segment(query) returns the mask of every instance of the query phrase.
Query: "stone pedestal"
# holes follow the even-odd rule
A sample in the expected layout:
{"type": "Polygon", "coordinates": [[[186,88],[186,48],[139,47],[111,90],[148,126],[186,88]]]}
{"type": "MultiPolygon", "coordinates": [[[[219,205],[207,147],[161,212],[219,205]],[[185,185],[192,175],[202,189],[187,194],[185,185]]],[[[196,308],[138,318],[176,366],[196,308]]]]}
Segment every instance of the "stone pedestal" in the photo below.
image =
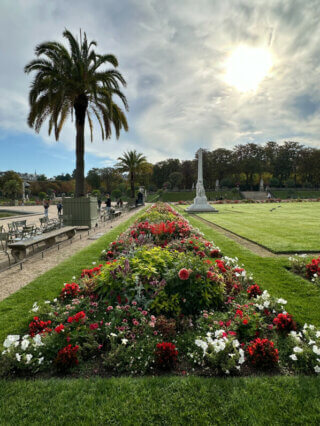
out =
{"type": "Polygon", "coordinates": [[[63,198],[62,205],[63,203],[63,224],[66,226],[87,226],[91,228],[95,226],[98,220],[98,206],[96,197],[81,197],[77,198],[63,198]]]}

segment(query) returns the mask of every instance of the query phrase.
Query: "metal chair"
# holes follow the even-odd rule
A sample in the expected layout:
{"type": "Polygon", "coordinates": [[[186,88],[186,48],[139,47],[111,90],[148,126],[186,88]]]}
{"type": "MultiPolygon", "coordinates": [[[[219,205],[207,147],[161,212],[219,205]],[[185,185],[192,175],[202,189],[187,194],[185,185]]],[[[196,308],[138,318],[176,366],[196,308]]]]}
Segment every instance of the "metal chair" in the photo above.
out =
{"type": "Polygon", "coordinates": [[[4,254],[8,256],[9,265],[11,264],[10,257],[10,256],[7,250],[8,243],[12,242],[11,237],[9,233],[1,232],[0,235],[0,252],[1,250],[4,254]]]}

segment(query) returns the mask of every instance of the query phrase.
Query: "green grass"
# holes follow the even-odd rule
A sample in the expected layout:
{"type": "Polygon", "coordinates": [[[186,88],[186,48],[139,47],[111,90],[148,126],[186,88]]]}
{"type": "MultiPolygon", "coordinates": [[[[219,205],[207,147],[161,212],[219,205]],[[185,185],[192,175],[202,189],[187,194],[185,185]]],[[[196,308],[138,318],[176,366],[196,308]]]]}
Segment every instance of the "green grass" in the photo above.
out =
{"type": "Polygon", "coordinates": [[[126,425],[268,425],[289,425],[320,424],[320,406],[319,402],[320,382],[319,378],[303,377],[277,377],[231,378],[227,379],[215,378],[208,379],[196,377],[157,377],[136,379],[130,378],[62,380],[57,379],[30,381],[23,380],[15,381],[1,381],[0,412],[0,423],[4,425],[42,425],[46,424],[59,425],[105,425],[109,424],[126,425]]]}
{"type": "Polygon", "coordinates": [[[320,326],[320,313],[319,309],[320,303],[320,293],[319,288],[312,283],[299,276],[292,273],[286,269],[289,265],[289,260],[285,257],[267,257],[263,258],[257,255],[205,224],[195,217],[188,215],[179,207],[178,210],[184,214],[189,220],[192,225],[199,228],[204,233],[206,238],[213,241],[222,250],[223,254],[232,257],[238,257],[239,263],[243,263],[246,270],[252,273],[257,284],[261,285],[262,288],[269,291],[272,296],[286,299],[288,302],[286,308],[295,318],[302,326],[305,322],[320,326]]]}
{"type": "MultiPolygon", "coordinates": [[[[25,329],[28,318],[32,316],[29,312],[34,302],[39,301],[51,300],[58,296],[64,283],[72,281],[72,276],[79,276],[82,269],[90,267],[93,261],[99,262],[98,258],[101,252],[105,248],[138,217],[141,213],[141,211],[100,238],[95,242],[37,278],[29,284],[7,298],[0,302],[0,346],[8,334],[16,334],[25,329]]],[[[14,273],[11,278],[14,279],[14,273]]]]}
{"type": "Polygon", "coordinates": [[[17,216],[18,214],[18,213],[2,212],[0,212],[0,218],[5,218],[13,216],[17,216]]]}
{"type": "MultiPolygon", "coordinates": [[[[164,192],[161,196],[161,201],[168,202],[188,201],[192,201],[196,196],[195,191],[181,191],[179,192],[164,192]]],[[[224,191],[212,191],[206,192],[207,198],[212,201],[220,198],[234,200],[239,200],[242,198],[240,193],[238,191],[236,192],[229,190],[224,191]]]]}
{"type": "Polygon", "coordinates": [[[320,203],[315,202],[305,203],[294,203],[272,204],[251,204],[221,205],[217,206],[219,214],[200,214],[200,216],[239,235],[266,247],[275,252],[320,252],[320,203]]]}
{"type": "Polygon", "coordinates": [[[295,199],[302,198],[300,199],[309,198],[319,199],[320,197],[320,191],[313,190],[309,190],[289,189],[284,189],[286,190],[282,190],[276,191],[278,190],[272,190],[272,194],[277,198],[286,199],[293,198],[295,199]]]}

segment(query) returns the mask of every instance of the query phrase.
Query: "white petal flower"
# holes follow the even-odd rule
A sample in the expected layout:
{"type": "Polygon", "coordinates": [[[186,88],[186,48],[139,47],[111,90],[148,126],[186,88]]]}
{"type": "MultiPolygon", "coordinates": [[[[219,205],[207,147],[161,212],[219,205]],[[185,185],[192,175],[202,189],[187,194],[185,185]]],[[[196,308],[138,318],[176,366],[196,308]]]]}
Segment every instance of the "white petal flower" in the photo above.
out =
{"type": "Polygon", "coordinates": [[[33,357],[33,355],[31,354],[26,354],[26,364],[29,364],[31,360],[33,357]]]}
{"type": "Polygon", "coordinates": [[[225,332],[225,330],[221,329],[219,331],[218,329],[215,333],[215,337],[218,338],[216,337],[221,337],[225,332]]]}
{"type": "Polygon", "coordinates": [[[4,347],[8,348],[13,345],[17,346],[16,343],[20,344],[19,343],[20,335],[8,335],[3,344],[4,347]]]}
{"type": "Polygon", "coordinates": [[[311,339],[312,340],[309,340],[308,344],[311,345],[315,344],[316,342],[315,341],[311,339]]]}
{"type": "Polygon", "coordinates": [[[121,340],[122,344],[126,345],[128,341],[129,340],[124,338],[121,340]]]}
{"type": "Polygon", "coordinates": [[[43,344],[41,340],[41,336],[42,335],[38,334],[33,338],[34,345],[37,347],[38,346],[42,346],[43,344]]]}
{"type": "Polygon", "coordinates": [[[22,350],[23,350],[25,351],[28,347],[30,342],[28,341],[30,340],[25,339],[23,341],[22,339],[21,346],[22,350]]]}
{"type": "Polygon", "coordinates": [[[296,353],[302,353],[303,351],[303,349],[297,346],[293,348],[293,351],[296,353]]]}
{"type": "Polygon", "coordinates": [[[39,365],[42,364],[42,363],[44,359],[44,357],[42,357],[38,359],[38,363],[39,365]]]}
{"type": "Polygon", "coordinates": [[[317,373],[320,373],[320,365],[319,367],[318,365],[314,367],[314,371],[317,373]]]}
{"type": "Polygon", "coordinates": [[[18,353],[15,354],[15,355],[18,362],[22,361],[21,360],[21,355],[18,353]]]}
{"type": "Polygon", "coordinates": [[[279,298],[277,301],[277,303],[282,304],[282,305],[287,304],[287,301],[285,299],[279,298]]]}
{"type": "Polygon", "coordinates": [[[313,351],[316,355],[320,355],[320,348],[318,348],[315,344],[313,347],[313,351]]]}
{"type": "Polygon", "coordinates": [[[290,355],[289,358],[290,358],[294,361],[297,361],[298,359],[296,355],[294,354],[290,355]]]}
{"type": "Polygon", "coordinates": [[[198,347],[202,348],[202,349],[204,353],[205,354],[208,348],[208,343],[202,340],[198,339],[197,340],[196,338],[195,343],[198,347]]]}
{"type": "Polygon", "coordinates": [[[236,339],[234,340],[233,340],[232,344],[234,348],[237,348],[240,344],[238,340],[236,339]]]}
{"type": "Polygon", "coordinates": [[[240,357],[238,362],[239,364],[243,364],[245,361],[245,359],[244,354],[245,354],[244,350],[240,348],[239,351],[240,357]]]}

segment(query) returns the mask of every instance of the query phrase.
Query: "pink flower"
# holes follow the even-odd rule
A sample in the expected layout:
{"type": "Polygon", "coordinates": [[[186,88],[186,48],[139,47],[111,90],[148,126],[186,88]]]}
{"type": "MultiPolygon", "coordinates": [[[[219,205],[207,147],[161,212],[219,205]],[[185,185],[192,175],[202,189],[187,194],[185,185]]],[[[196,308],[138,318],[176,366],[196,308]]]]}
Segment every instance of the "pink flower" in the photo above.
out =
{"type": "Polygon", "coordinates": [[[185,268],[183,268],[179,271],[178,275],[181,280],[186,280],[188,279],[190,275],[189,271],[185,268]]]}
{"type": "Polygon", "coordinates": [[[89,325],[89,328],[92,330],[94,330],[98,328],[99,327],[98,323],[93,323],[89,325]]]}
{"type": "Polygon", "coordinates": [[[148,323],[150,327],[154,328],[155,327],[155,323],[151,321],[148,323]]]}
{"type": "Polygon", "coordinates": [[[139,325],[139,322],[135,319],[132,320],[133,324],[134,325],[136,326],[139,325]]]}
{"type": "Polygon", "coordinates": [[[140,313],[143,313],[141,314],[145,316],[149,313],[148,312],[144,310],[140,313]]]}
{"type": "Polygon", "coordinates": [[[109,311],[113,310],[113,306],[108,306],[107,309],[107,311],[109,311]]]}
{"type": "Polygon", "coordinates": [[[151,317],[151,321],[155,322],[156,321],[156,317],[153,315],[151,315],[150,319],[151,317]]]}
{"type": "Polygon", "coordinates": [[[135,306],[137,305],[137,302],[136,301],[132,301],[132,305],[135,306]]]}
{"type": "Polygon", "coordinates": [[[156,335],[159,333],[156,331],[154,331],[153,334],[156,335]]]}
{"type": "Polygon", "coordinates": [[[204,313],[203,316],[204,318],[208,318],[208,314],[206,313],[204,313]]]}

